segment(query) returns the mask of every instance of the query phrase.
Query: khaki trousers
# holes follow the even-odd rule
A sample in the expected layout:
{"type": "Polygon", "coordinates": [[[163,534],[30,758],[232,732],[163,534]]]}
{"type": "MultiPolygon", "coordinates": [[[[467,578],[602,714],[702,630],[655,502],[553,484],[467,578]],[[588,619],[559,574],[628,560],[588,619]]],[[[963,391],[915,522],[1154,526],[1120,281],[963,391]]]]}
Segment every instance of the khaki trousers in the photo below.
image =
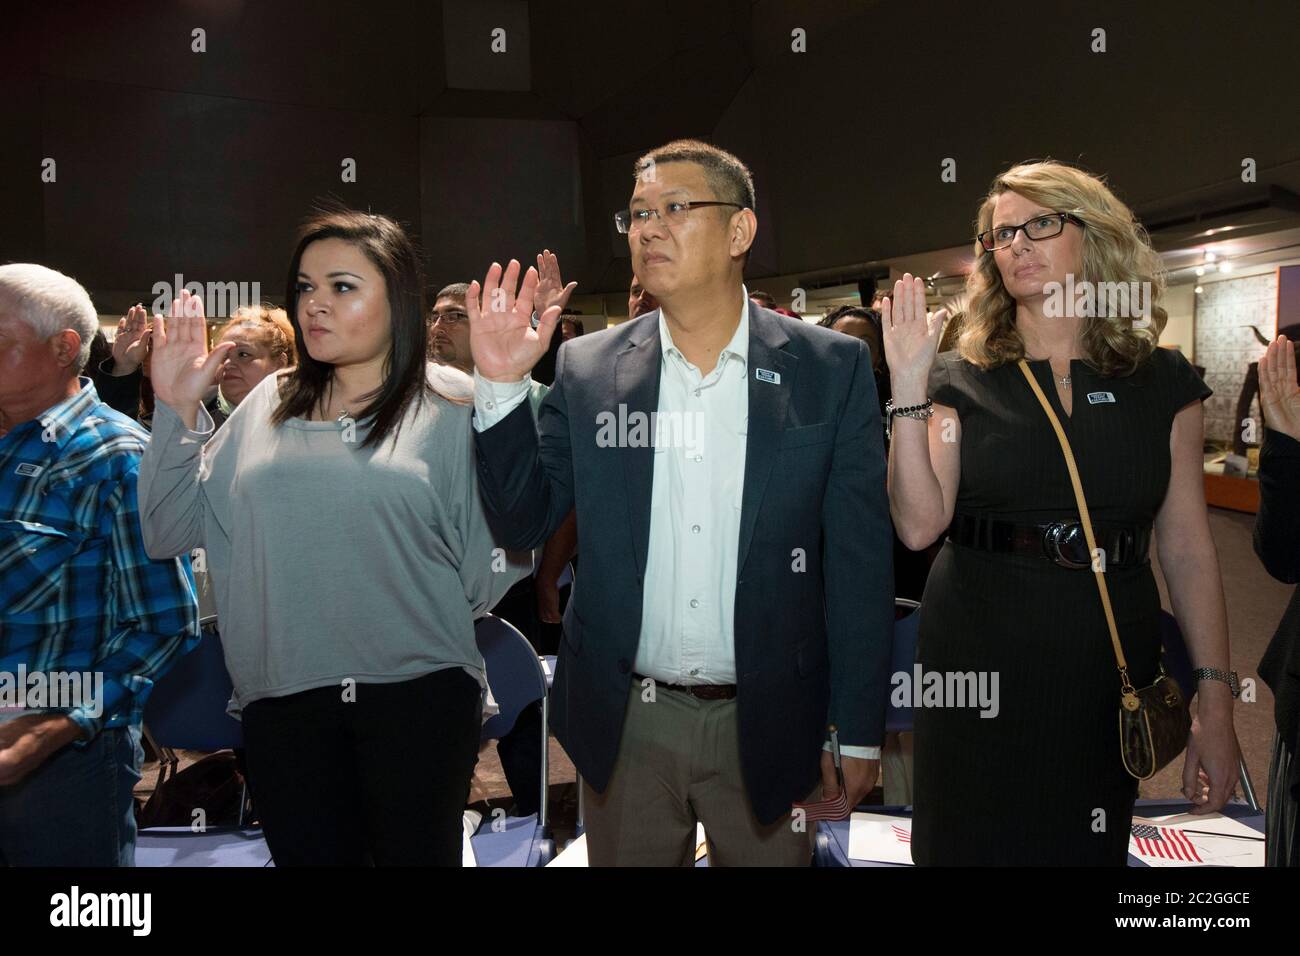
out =
{"type": "MultiPolygon", "coordinates": [[[[705,701],[684,693],[634,683],[630,689],[619,753],[606,792],[597,794],[584,780],[583,795],[588,857],[590,866],[693,866],[697,820],[705,826],[710,866],[808,866],[817,824],[796,827],[789,815],[765,827],[755,819],[742,779],[738,741],[737,700],[705,701]]],[[[817,799],[821,790],[819,781],[807,799],[817,799]]]]}

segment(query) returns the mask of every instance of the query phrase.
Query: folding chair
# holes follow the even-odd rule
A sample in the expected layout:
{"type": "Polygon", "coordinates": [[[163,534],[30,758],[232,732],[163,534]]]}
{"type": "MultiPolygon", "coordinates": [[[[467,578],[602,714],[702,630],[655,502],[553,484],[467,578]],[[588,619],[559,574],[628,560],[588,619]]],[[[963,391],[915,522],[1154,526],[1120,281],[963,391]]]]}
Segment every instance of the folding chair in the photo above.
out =
{"type": "MultiPolygon", "coordinates": [[[[903,673],[912,674],[916,658],[916,650],[920,616],[920,602],[905,598],[895,598],[895,620],[890,659],[890,674],[903,673]]],[[[912,732],[913,728],[913,710],[909,702],[895,708],[890,698],[887,706],[885,732],[890,733],[912,732]]]]}
{"type": "MultiPolygon", "coordinates": [[[[222,646],[214,615],[201,619],[202,634],[199,645],[178,660],[153,688],[145,709],[143,732],[160,756],[159,788],[176,774],[178,762],[175,750],[184,749],[211,752],[238,748],[242,743],[242,725],[225,711],[234,689],[225,665],[222,646]]],[[[242,828],[247,796],[246,785],[242,794],[239,824],[242,828]]]]}
{"type": "MultiPolygon", "coordinates": [[[[214,615],[201,619],[202,633],[199,645],[178,660],[153,688],[145,708],[143,732],[160,756],[159,787],[176,776],[179,748],[211,752],[237,748],[242,744],[242,725],[226,712],[233,688],[226,666],[214,615]]],[[[248,799],[246,783],[241,793],[239,823],[234,827],[209,827],[198,833],[187,827],[161,827],[142,829],[138,834],[136,860],[137,866],[269,866],[270,855],[260,828],[244,828],[248,799]]]]}
{"type": "MultiPolygon", "coordinates": [[[[1162,609],[1160,613],[1161,638],[1164,651],[1163,661],[1167,670],[1189,699],[1196,691],[1196,682],[1193,677],[1193,666],[1180,628],[1175,618],[1168,612],[1162,609]]],[[[1239,755],[1239,783],[1244,799],[1254,813],[1261,811],[1244,756],[1239,755]]]]}
{"type": "Polygon", "coordinates": [[[487,682],[500,711],[483,723],[481,742],[500,738],[510,732],[522,711],[534,703],[541,701],[541,758],[539,815],[521,818],[529,823],[512,821],[494,830],[490,817],[470,841],[480,865],[493,865],[493,860],[508,861],[496,865],[544,866],[556,853],[549,829],[548,810],[549,773],[547,676],[533,647],[520,632],[505,620],[488,613],[475,624],[476,642],[484,659],[487,682]]]}

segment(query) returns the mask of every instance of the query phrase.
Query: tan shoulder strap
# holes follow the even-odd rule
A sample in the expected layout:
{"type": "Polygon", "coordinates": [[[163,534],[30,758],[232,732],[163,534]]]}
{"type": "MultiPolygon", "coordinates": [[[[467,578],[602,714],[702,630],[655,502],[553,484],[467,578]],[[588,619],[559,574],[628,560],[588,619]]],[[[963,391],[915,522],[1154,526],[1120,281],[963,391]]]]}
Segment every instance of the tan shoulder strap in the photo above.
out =
{"type": "Polygon", "coordinates": [[[1050,420],[1056,434],[1065,458],[1089,552],[1093,557],[1093,572],[1101,598],[1122,682],[1122,689],[1127,693],[1132,692],[1132,686],[1127,673],[1127,665],[1122,649],[1103,571],[1096,564],[1097,547],[1083,490],[1072,450],[1058,418],[1025,360],[1021,359],[1018,364],[1027,381],[1050,420]]]}

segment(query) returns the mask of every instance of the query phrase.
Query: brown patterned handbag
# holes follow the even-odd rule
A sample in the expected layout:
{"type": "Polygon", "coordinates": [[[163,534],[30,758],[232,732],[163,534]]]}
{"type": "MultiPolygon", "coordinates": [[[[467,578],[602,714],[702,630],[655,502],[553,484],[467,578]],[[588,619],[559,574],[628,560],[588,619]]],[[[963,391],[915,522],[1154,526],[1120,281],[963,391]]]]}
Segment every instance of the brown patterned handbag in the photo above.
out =
{"type": "MultiPolygon", "coordinates": [[[[1147,780],[1177,757],[1185,748],[1191,725],[1188,702],[1178,684],[1160,662],[1155,682],[1145,688],[1134,688],[1130,680],[1103,572],[1094,559],[1092,568],[1100,595],[1121,680],[1121,699],[1119,713],[1120,752],[1126,771],[1138,780],[1147,780]]],[[[1098,551],[1074,456],[1058,418],[1025,361],[1021,359],[1018,365],[1052,423],[1065,458],[1090,554],[1097,555],[1098,551]]]]}

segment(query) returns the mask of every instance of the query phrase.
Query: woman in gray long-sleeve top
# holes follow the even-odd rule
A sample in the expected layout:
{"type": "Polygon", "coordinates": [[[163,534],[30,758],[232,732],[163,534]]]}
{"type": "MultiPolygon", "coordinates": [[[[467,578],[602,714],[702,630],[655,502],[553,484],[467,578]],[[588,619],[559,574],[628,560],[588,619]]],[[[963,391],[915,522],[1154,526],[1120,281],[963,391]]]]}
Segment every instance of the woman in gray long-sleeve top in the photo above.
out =
{"type": "Polygon", "coordinates": [[[146,547],[152,555],[175,555],[203,546],[212,577],[226,658],[242,718],[249,777],[276,864],[460,864],[461,816],[477,754],[483,674],[472,625],[531,565],[528,555],[508,555],[495,545],[479,503],[469,421],[471,384],[461,372],[426,364],[418,255],[400,227],[383,217],[348,211],[320,214],[305,225],[291,263],[287,310],[294,324],[300,364],[259,382],[216,435],[200,399],[219,373],[229,342],[208,351],[200,302],[183,294],[168,320],[155,319],[152,376],[158,401],[153,434],[141,466],[139,497],[146,547]]]}

